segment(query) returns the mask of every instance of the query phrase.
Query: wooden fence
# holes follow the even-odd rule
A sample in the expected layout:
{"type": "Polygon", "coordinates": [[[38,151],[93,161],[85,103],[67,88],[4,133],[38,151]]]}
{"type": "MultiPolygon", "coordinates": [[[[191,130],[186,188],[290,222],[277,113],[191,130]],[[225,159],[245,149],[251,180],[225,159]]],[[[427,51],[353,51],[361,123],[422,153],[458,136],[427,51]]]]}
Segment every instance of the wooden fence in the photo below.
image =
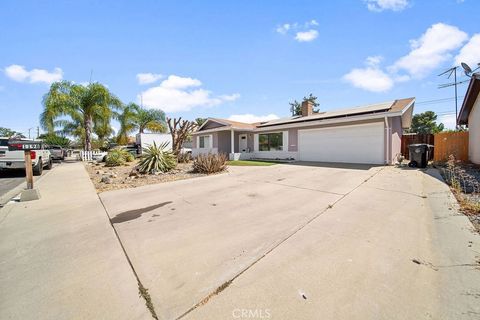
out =
{"type": "Polygon", "coordinates": [[[435,139],[434,150],[434,161],[444,161],[448,159],[449,155],[454,155],[457,160],[468,161],[468,136],[469,136],[468,132],[443,132],[435,134],[435,139]]]}
{"type": "MultiPolygon", "coordinates": [[[[432,145],[434,145],[435,139],[434,135],[432,134],[418,134],[412,133],[414,134],[406,134],[402,135],[401,142],[401,150],[402,156],[403,154],[406,159],[409,159],[409,151],[408,146],[411,144],[415,144],[424,143],[432,145]]],[[[433,155],[431,155],[429,160],[433,160],[433,155]]]]}

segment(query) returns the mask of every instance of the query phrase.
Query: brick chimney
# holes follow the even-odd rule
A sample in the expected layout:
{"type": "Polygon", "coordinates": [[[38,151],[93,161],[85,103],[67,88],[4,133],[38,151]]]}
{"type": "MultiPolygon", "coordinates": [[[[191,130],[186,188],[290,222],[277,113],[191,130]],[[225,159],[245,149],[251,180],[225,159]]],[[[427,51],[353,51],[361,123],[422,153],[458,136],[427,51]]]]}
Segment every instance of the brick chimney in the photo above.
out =
{"type": "Polygon", "coordinates": [[[307,100],[308,101],[303,101],[301,107],[301,115],[302,117],[309,116],[313,114],[313,104],[312,102],[307,100]]]}

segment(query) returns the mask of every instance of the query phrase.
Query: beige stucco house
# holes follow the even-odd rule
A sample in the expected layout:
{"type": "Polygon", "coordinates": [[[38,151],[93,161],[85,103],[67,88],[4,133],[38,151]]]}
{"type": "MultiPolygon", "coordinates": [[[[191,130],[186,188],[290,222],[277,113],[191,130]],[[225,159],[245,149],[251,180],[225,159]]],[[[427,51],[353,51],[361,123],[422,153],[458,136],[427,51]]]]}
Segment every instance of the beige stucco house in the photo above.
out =
{"type": "Polygon", "coordinates": [[[480,100],[479,96],[480,92],[480,74],[477,73],[473,75],[470,81],[469,86],[457,119],[457,124],[461,125],[465,125],[468,127],[469,135],[469,160],[474,163],[480,164],[480,100]]]}
{"type": "Polygon", "coordinates": [[[264,122],[251,124],[232,121],[224,119],[210,118],[193,134],[193,145],[192,152],[194,156],[204,153],[227,153],[232,160],[245,159],[289,159],[303,161],[379,164],[393,164],[401,149],[401,138],[404,128],[410,128],[415,99],[408,98],[340,110],[314,113],[312,103],[303,102],[301,115],[264,122]]]}

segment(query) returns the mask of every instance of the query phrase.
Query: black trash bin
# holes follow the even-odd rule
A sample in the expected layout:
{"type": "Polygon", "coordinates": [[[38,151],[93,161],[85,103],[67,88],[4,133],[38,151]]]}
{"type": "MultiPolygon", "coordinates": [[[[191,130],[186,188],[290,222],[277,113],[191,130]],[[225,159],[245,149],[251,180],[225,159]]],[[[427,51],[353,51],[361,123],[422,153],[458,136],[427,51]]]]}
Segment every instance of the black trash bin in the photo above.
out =
{"type": "Polygon", "coordinates": [[[410,161],[408,165],[410,167],[415,167],[424,168],[427,166],[430,154],[433,150],[433,146],[428,144],[412,144],[410,145],[409,146],[409,155],[410,161]]]}

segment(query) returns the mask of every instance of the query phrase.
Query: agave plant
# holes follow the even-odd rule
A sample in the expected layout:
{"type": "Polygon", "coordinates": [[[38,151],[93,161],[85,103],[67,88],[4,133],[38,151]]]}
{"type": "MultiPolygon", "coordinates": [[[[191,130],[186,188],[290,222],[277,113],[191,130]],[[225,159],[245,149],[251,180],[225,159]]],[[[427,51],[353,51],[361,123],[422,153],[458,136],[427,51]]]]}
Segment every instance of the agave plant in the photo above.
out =
{"type": "Polygon", "coordinates": [[[143,151],[143,155],[138,165],[138,170],[142,173],[147,173],[166,172],[176,167],[177,164],[175,155],[171,151],[167,149],[169,143],[165,142],[157,146],[155,142],[152,143],[154,144],[149,146],[143,151]]]}

